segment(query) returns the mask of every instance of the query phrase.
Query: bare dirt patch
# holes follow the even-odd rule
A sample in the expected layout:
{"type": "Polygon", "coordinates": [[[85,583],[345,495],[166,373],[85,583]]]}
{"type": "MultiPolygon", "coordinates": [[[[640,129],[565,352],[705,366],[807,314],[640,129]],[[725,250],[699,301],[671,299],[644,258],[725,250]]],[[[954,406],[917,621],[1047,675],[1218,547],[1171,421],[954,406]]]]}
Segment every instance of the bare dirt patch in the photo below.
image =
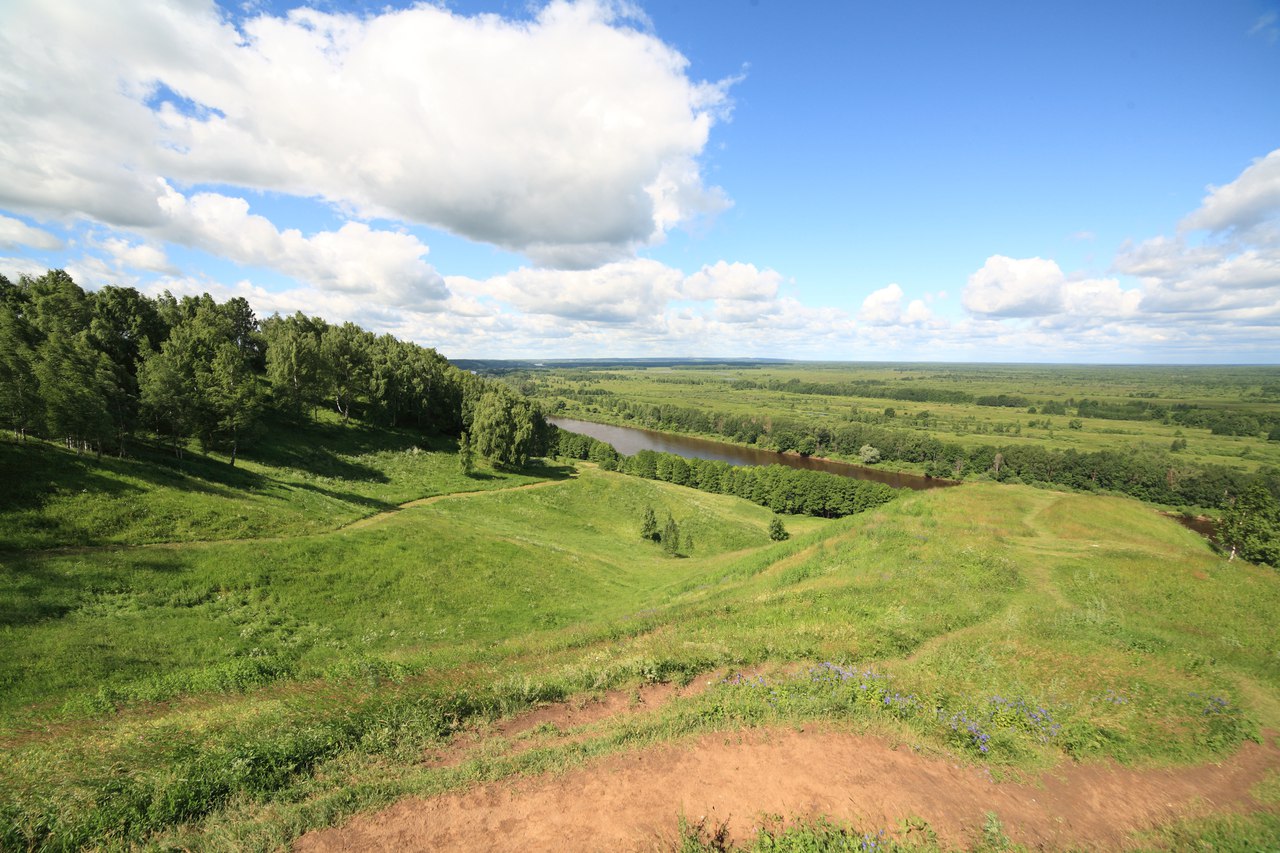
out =
{"type": "Polygon", "coordinates": [[[724,678],[724,672],[699,675],[688,684],[682,686],[671,683],[656,683],[575,698],[565,702],[548,704],[486,726],[460,732],[447,744],[428,753],[424,759],[428,766],[441,767],[459,765],[493,739],[517,739],[504,751],[508,755],[516,755],[538,745],[558,745],[582,738],[574,731],[602,720],[655,712],[675,700],[699,695],[724,678]],[[519,741],[521,737],[540,729],[551,732],[549,737],[519,741]]]}
{"type": "Polygon", "coordinates": [[[691,741],[605,758],[561,775],[509,780],[427,800],[409,798],[377,814],[359,817],[344,827],[304,835],[294,848],[299,851],[370,850],[648,850],[673,848],[679,814],[712,827],[726,821],[732,837],[744,841],[768,814],[800,818],[822,815],[868,828],[893,827],[906,816],[924,818],[944,843],[962,847],[976,841],[988,811],[998,814],[1010,839],[1040,849],[1123,850],[1132,832],[1214,812],[1260,809],[1249,789],[1280,764],[1280,751],[1271,732],[1263,745],[1248,744],[1222,763],[1175,769],[1127,769],[1113,764],[1065,765],[1029,783],[996,783],[984,768],[962,765],[875,738],[810,727],[709,734],[691,741]]]}

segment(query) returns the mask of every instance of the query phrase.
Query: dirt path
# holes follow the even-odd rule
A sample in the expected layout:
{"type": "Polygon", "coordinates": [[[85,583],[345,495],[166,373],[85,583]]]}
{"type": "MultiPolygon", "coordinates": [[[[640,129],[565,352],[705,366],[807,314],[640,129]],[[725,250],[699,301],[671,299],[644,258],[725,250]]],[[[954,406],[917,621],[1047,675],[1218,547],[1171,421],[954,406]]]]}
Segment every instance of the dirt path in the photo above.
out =
{"type": "Polygon", "coordinates": [[[1248,744],[1224,763],[1169,770],[1133,770],[1111,765],[1067,765],[1028,784],[994,783],[983,768],[964,767],[871,737],[806,727],[707,735],[689,742],[606,758],[559,776],[517,779],[427,800],[407,799],[378,814],[359,817],[343,828],[310,833],[297,842],[296,851],[377,850],[672,850],[679,814],[712,827],[727,821],[731,836],[744,841],[767,814],[797,817],[824,815],[869,829],[895,826],[905,817],[923,817],[944,843],[964,847],[976,841],[989,811],[998,815],[1009,838],[1037,849],[1123,850],[1132,832],[1211,812],[1259,809],[1248,791],[1270,771],[1280,767],[1280,751],[1271,732],[1263,746],[1248,744]]]}
{"type": "Polygon", "coordinates": [[[433,504],[448,499],[473,497],[483,495],[530,490],[547,487],[564,483],[569,480],[548,480],[502,488],[448,493],[418,499],[401,504],[392,509],[359,519],[337,528],[334,532],[341,532],[359,529],[383,522],[406,509],[433,504]]]}

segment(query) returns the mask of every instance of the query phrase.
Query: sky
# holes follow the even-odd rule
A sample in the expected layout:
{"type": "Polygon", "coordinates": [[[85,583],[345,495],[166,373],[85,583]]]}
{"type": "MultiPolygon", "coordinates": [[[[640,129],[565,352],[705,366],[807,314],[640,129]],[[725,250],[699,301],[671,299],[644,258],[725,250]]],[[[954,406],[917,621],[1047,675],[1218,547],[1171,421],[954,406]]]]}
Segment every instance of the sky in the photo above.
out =
{"type": "Polygon", "coordinates": [[[1036,3],[603,0],[401,2],[252,0],[3,0],[0,4],[0,272],[10,278],[63,267],[83,286],[247,298],[260,316],[298,311],[415,341],[455,358],[756,357],[826,360],[1130,363],[1280,363],[1280,0],[1036,3]]]}

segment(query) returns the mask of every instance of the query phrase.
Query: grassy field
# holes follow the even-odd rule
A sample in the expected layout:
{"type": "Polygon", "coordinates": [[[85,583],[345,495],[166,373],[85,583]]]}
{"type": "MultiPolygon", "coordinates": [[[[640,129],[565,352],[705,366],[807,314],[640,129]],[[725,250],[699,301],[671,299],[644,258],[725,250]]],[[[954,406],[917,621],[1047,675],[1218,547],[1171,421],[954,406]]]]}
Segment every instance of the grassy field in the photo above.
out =
{"type": "MultiPolygon", "coordinates": [[[[51,447],[0,445],[4,470],[43,471],[51,500],[9,499],[0,518],[6,549],[0,555],[0,843],[8,849],[149,844],[164,848],[275,849],[303,832],[411,793],[430,795],[490,780],[579,766],[599,755],[716,732],[814,720],[896,739],[1013,777],[1070,760],[1161,766],[1216,760],[1280,724],[1280,575],[1237,561],[1229,564],[1203,540],[1132,500],[989,484],[910,494],[872,512],[833,521],[788,516],[789,541],[769,541],[770,512],[747,502],[577,465],[462,477],[448,448],[397,435],[321,428],[293,439],[329,466],[293,464],[284,449],[265,448],[235,473],[213,461],[88,460],[51,447]],[[517,745],[498,736],[460,763],[441,767],[422,760],[460,732],[547,701],[664,681],[683,682],[714,670],[725,676],[709,689],[641,718],[599,720],[567,739],[553,728],[533,730],[517,745]],[[645,507],[673,516],[695,542],[691,556],[673,559],[637,535],[645,507]],[[324,503],[306,485],[323,477],[324,503]]],[[[1274,817],[1262,812],[1224,829],[1222,822],[1169,829],[1193,840],[1280,841],[1274,817]]]]}
{"type": "MultiPolygon", "coordinates": [[[[1176,440],[1186,440],[1177,458],[1194,465],[1224,465],[1252,471],[1264,466],[1280,466],[1280,441],[1268,441],[1266,428],[1253,435],[1214,435],[1209,428],[1182,426],[1168,418],[1111,419],[1076,415],[1074,403],[1087,398],[1112,407],[1139,404],[1199,407],[1264,419],[1280,417],[1280,368],[1262,367],[829,364],[799,363],[790,365],[572,369],[555,369],[511,374],[508,381],[567,416],[625,424],[614,408],[615,401],[794,420],[833,429],[852,420],[920,434],[965,446],[1034,446],[1083,452],[1101,450],[1168,450],[1176,440]],[[994,406],[965,402],[924,402],[840,393],[797,393],[786,386],[793,382],[829,390],[852,385],[907,395],[927,389],[960,393],[976,398],[1003,395],[1027,399],[1023,406],[994,406]],[[1047,414],[1041,411],[1048,402],[1064,403],[1065,414],[1047,414]]],[[[899,462],[886,464],[902,470],[919,470],[919,466],[899,462]]]]}

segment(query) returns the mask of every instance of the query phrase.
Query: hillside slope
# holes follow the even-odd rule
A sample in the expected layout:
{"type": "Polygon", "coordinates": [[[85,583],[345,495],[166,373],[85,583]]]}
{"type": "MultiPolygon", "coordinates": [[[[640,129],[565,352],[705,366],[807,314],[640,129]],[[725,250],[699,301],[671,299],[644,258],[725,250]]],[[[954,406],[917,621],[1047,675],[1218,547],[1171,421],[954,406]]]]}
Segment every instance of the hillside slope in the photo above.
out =
{"type": "MultiPolygon", "coordinates": [[[[717,733],[817,722],[910,743],[932,755],[1017,776],[1077,761],[1115,760],[1143,767],[1218,761],[1280,724],[1280,652],[1273,627],[1280,608],[1277,574],[1217,556],[1204,541],[1133,501],[989,484],[910,494],[872,512],[835,521],[789,517],[790,541],[769,541],[770,512],[747,502],[580,466],[537,468],[518,478],[487,470],[464,479],[448,451],[391,446],[342,457],[348,465],[387,472],[325,486],[335,492],[370,495],[364,521],[344,528],[351,511],[332,515],[325,531],[287,521],[258,526],[258,539],[136,545],[62,533],[73,549],[5,551],[2,575],[0,837],[10,849],[141,841],[189,847],[274,848],[307,830],[412,793],[428,795],[589,763],[597,756],[717,733]],[[513,730],[504,722],[550,702],[583,707],[618,690],[634,691],[636,711],[513,730]],[[694,542],[689,557],[672,558],[637,535],[646,506],[673,517],[694,542]],[[700,684],[648,709],[642,684],[700,684]],[[449,762],[423,758],[453,750],[449,762]]],[[[164,487],[137,486],[136,505],[169,503],[164,487]]],[[[41,509],[32,507],[14,529],[37,530],[41,509]]],[[[286,505],[309,490],[291,487],[278,493],[286,505]]],[[[58,501],[97,500],[67,488],[58,501]]]]}

